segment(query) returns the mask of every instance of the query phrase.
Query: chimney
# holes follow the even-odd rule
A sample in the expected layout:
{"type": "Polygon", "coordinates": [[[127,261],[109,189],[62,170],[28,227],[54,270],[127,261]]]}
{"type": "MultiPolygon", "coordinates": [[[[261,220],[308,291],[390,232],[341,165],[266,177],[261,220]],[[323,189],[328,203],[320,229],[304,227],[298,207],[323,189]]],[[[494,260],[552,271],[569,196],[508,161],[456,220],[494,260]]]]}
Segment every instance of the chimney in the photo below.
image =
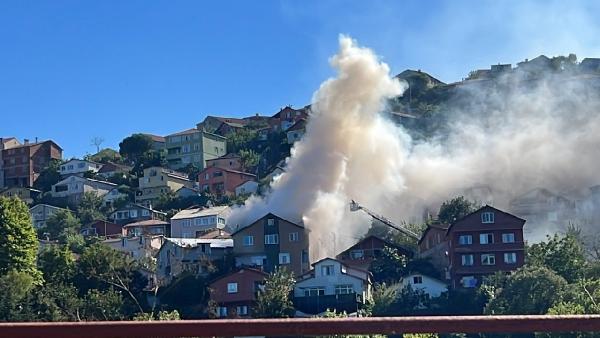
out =
{"type": "Polygon", "coordinates": [[[29,144],[29,139],[24,139],[24,144],[27,145],[29,144]]]}

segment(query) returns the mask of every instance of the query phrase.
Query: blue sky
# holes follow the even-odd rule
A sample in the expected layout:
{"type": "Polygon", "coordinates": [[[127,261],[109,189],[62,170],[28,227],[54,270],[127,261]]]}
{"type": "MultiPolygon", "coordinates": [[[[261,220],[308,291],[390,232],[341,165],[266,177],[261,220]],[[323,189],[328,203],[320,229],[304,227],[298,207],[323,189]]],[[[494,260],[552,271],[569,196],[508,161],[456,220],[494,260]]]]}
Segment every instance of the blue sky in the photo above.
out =
{"type": "Polygon", "coordinates": [[[272,114],[285,105],[302,106],[310,102],[312,94],[323,80],[332,75],[327,58],[336,52],[338,34],[347,34],[375,50],[396,74],[407,68],[421,69],[446,82],[458,81],[471,70],[495,63],[513,63],[542,54],[550,55],[575,53],[580,57],[600,57],[600,6],[599,2],[505,1],[216,1],[66,1],[60,0],[38,1],[2,0],[0,4],[0,137],[54,139],[63,147],[65,157],[81,156],[94,150],[89,141],[96,135],[105,139],[103,146],[116,147],[121,139],[135,132],[147,132],[162,135],[193,127],[207,115],[244,116],[257,113],[272,114]]]}

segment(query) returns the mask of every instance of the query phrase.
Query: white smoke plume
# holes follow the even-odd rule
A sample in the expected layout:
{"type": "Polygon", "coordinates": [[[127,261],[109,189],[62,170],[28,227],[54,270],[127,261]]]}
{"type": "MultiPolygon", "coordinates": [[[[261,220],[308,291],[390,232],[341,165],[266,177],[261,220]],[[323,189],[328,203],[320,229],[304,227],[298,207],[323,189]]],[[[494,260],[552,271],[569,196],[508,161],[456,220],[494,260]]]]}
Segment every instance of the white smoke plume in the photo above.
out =
{"type": "MultiPolygon", "coordinates": [[[[253,197],[233,212],[229,223],[244,226],[269,212],[297,221],[302,220],[311,233],[311,255],[313,259],[336,254],[367,232],[371,219],[363,213],[351,213],[347,203],[353,199],[398,223],[422,218],[425,211],[436,211],[442,202],[461,194],[487,202],[510,212],[511,200],[532,189],[540,187],[569,196],[573,211],[552,224],[527,222],[538,226],[527,240],[535,240],[560,229],[556,224],[566,225],[571,219],[577,222],[578,199],[585,198],[587,189],[600,183],[600,76],[588,77],[566,72],[540,76],[534,81],[517,71],[489,83],[462,84],[453,89],[451,97],[442,107],[448,119],[446,128],[435,136],[422,140],[412,139],[408,132],[380,115],[388,99],[402,94],[408,85],[390,77],[388,66],[380,61],[370,50],[358,47],[349,37],[340,37],[340,52],[329,61],[338,72],[337,77],[324,82],[314,95],[311,115],[303,139],[295,144],[284,174],[273,184],[271,192],[264,198],[253,197]],[[481,186],[488,196],[483,198],[472,189],[481,186]]],[[[585,225],[588,231],[598,227],[587,218],[585,225]]],[[[600,211],[600,197],[597,206],[592,204],[591,209],[600,211]]]]}

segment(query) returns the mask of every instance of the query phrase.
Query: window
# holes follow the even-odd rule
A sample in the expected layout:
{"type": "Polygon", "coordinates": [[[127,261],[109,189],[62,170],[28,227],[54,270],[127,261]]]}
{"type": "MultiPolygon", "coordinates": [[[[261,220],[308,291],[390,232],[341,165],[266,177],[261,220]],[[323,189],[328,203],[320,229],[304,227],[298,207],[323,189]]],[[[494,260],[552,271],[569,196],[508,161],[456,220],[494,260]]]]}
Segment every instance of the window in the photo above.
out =
{"type": "Polygon", "coordinates": [[[150,211],[145,209],[143,209],[141,214],[143,215],[141,216],[148,216],[150,215],[150,211]]]}
{"type": "Polygon", "coordinates": [[[352,250],[351,249],[350,254],[351,259],[362,259],[364,256],[364,251],[362,250],[352,250]]]}
{"type": "Polygon", "coordinates": [[[227,289],[228,293],[237,293],[238,291],[238,283],[236,282],[232,283],[228,283],[227,285],[227,289]]]}
{"type": "Polygon", "coordinates": [[[267,225],[271,226],[274,225],[274,219],[270,218],[267,220],[267,225]]]}
{"type": "Polygon", "coordinates": [[[191,220],[187,219],[186,219],[182,221],[182,226],[185,227],[190,227],[192,225],[191,220]]]}
{"type": "Polygon", "coordinates": [[[265,235],[265,244],[278,244],[279,242],[278,234],[267,234],[269,235],[265,235]]]}
{"type": "Polygon", "coordinates": [[[324,294],[324,288],[322,287],[315,287],[311,288],[308,288],[304,289],[304,295],[305,297],[318,296],[323,296],[324,294]]]}
{"type": "Polygon", "coordinates": [[[63,171],[67,170],[66,169],[66,166],[62,166],[61,169],[63,171]]]}
{"type": "Polygon", "coordinates": [[[482,224],[483,223],[494,223],[494,213],[492,212],[483,212],[481,215],[482,224]]]}
{"type": "Polygon", "coordinates": [[[132,218],[136,218],[137,216],[137,210],[130,210],[130,217],[132,218]]]}
{"type": "Polygon", "coordinates": [[[462,245],[471,245],[472,243],[472,235],[460,235],[459,240],[459,244],[462,245]]]}
{"type": "Polygon", "coordinates": [[[243,245],[246,246],[253,246],[254,244],[254,236],[245,236],[243,241],[243,245]]]}
{"type": "Polygon", "coordinates": [[[225,224],[225,219],[223,218],[218,218],[218,224],[225,224]]]}
{"type": "Polygon", "coordinates": [[[334,266],[332,265],[325,265],[321,267],[322,276],[329,276],[334,274],[334,266]]]}
{"type": "Polygon", "coordinates": [[[413,276],[413,284],[422,284],[423,282],[422,276],[413,276]]]}
{"type": "Polygon", "coordinates": [[[83,163],[78,163],[78,168],[84,168],[85,167],[85,163],[81,162],[83,163]]]}
{"type": "Polygon", "coordinates": [[[502,234],[502,242],[505,243],[514,243],[515,241],[515,237],[514,233],[506,233],[502,234]]]}
{"type": "Polygon", "coordinates": [[[335,288],[335,293],[336,295],[345,294],[349,294],[353,293],[353,288],[351,284],[347,284],[343,285],[336,285],[335,288]]]}
{"type": "Polygon", "coordinates": [[[227,317],[227,307],[217,307],[218,316],[221,317],[227,317]]]}
{"type": "Polygon", "coordinates": [[[281,265],[285,265],[290,264],[290,254],[288,253],[279,253],[279,264],[281,265]]]}
{"type": "Polygon", "coordinates": [[[495,265],[495,254],[482,254],[481,257],[481,264],[484,265],[495,265]]]}
{"type": "Polygon", "coordinates": [[[197,226],[201,225],[202,218],[201,220],[201,218],[198,218],[194,219],[194,224],[197,226]]]}
{"type": "Polygon", "coordinates": [[[245,304],[244,306],[237,306],[236,310],[238,315],[242,316],[243,315],[248,315],[248,308],[245,304]]]}
{"type": "Polygon", "coordinates": [[[504,263],[509,264],[516,264],[516,253],[512,252],[514,253],[504,253],[504,263]]]}
{"type": "Polygon", "coordinates": [[[290,242],[294,242],[298,241],[299,235],[298,237],[298,232],[294,232],[289,234],[289,240],[290,242]]]}
{"type": "Polygon", "coordinates": [[[223,176],[223,173],[221,171],[217,171],[213,173],[213,177],[219,177],[223,176]]]}
{"type": "Polygon", "coordinates": [[[205,180],[209,180],[210,178],[210,174],[209,173],[205,173],[205,180]]]}
{"type": "Polygon", "coordinates": [[[474,262],[473,255],[471,254],[464,254],[466,255],[462,255],[462,266],[472,266],[474,262]]]}
{"type": "Polygon", "coordinates": [[[482,233],[484,234],[480,234],[480,244],[490,244],[494,243],[494,238],[492,233],[482,233]]]}

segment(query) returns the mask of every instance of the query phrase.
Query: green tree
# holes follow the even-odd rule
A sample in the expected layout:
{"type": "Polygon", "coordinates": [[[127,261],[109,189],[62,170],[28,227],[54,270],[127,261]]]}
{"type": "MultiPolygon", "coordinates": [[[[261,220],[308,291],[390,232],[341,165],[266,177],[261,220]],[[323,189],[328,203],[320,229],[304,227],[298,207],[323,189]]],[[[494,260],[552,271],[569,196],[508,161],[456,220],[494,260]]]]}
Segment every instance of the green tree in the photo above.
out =
{"type": "Polygon", "coordinates": [[[258,165],[260,159],[260,155],[251,149],[247,150],[242,148],[239,152],[241,159],[241,164],[244,170],[249,171],[247,170],[251,170],[254,168],[258,165]]]}
{"type": "Polygon", "coordinates": [[[449,224],[454,222],[469,214],[477,209],[477,204],[468,200],[462,196],[457,197],[443,203],[440,207],[438,214],[438,218],[440,222],[449,224]]]}
{"type": "Polygon", "coordinates": [[[62,179],[59,172],[62,161],[60,160],[52,159],[44,169],[40,173],[40,174],[34,183],[34,188],[46,192],[51,191],[53,185],[57,183],[62,179]]]}
{"type": "Polygon", "coordinates": [[[490,300],[485,309],[485,313],[490,314],[546,314],[551,307],[561,300],[562,296],[567,288],[567,282],[562,277],[546,267],[534,266],[525,266],[512,273],[506,280],[505,285],[495,290],[490,300]]]}
{"type": "Polygon", "coordinates": [[[35,287],[38,281],[30,274],[25,272],[14,270],[0,273],[0,321],[18,321],[31,320],[27,307],[23,306],[27,297],[35,287]]]}
{"type": "Polygon", "coordinates": [[[388,246],[384,246],[381,256],[374,260],[371,266],[371,272],[372,272],[374,281],[380,283],[393,283],[398,281],[406,274],[407,260],[406,256],[399,253],[398,249],[388,246]]]}
{"type": "Polygon", "coordinates": [[[79,219],[70,211],[65,209],[61,209],[47,219],[46,226],[40,229],[39,232],[43,237],[48,236],[52,240],[59,239],[63,243],[65,243],[66,236],[69,234],[77,234],[81,228],[81,223],[79,219]]]}
{"type": "Polygon", "coordinates": [[[138,133],[127,137],[119,143],[119,154],[127,159],[132,163],[137,162],[141,156],[152,149],[153,143],[152,139],[147,135],[138,133]]]}
{"type": "Polygon", "coordinates": [[[106,164],[110,162],[117,163],[121,162],[122,159],[120,153],[112,149],[108,148],[106,148],[101,150],[97,153],[93,155],[86,156],[85,159],[91,161],[99,163],[106,164]]]}
{"type": "Polygon", "coordinates": [[[36,258],[38,247],[38,242],[27,205],[21,199],[0,197],[0,276],[5,274],[12,270],[25,272],[30,274],[37,278],[39,276],[39,272],[36,267],[36,258]]]}
{"type": "Polygon", "coordinates": [[[95,220],[104,219],[105,217],[102,211],[103,203],[103,198],[98,195],[97,193],[88,191],[84,193],[83,197],[82,197],[77,209],[77,213],[82,224],[88,224],[95,220]]]}
{"type": "Polygon", "coordinates": [[[65,283],[70,282],[74,275],[76,270],[75,261],[72,253],[67,246],[50,246],[50,247],[43,249],[38,256],[38,267],[42,273],[45,281],[55,283],[65,283]]]}
{"type": "Polygon", "coordinates": [[[82,312],[82,317],[91,321],[101,321],[120,320],[124,318],[125,316],[123,309],[125,305],[120,293],[112,289],[105,290],[91,289],[86,294],[84,298],[84,304],[82,312]]]}
{"type": "Polygon", "coordinates": [[[583,247],[574,234],[570,233],[563,236],[556,234],[552,237],[548,236],[546,241],[534,244],[528,248],[527,252],[528,264],[544,266],[554,271],[564,278],[569,282],[573,282],[582,277],[584,274],[588,265],[585,258],[585,252],[583,247]]]}
{"type": "Polygon", "coordinates": [[[265,279],[264,290],[258,293],[256,306],[254,310],[254,316],[258,318],[287,318],[293,316],[294,312],[293,304],[290,296],[293,290],[295,281],[292,273],[286,269],[280,268],[273,272],[265,279]]]}
{"type": "Polygon", "coordinates": [[[237,153],[244,149],[249,149],[253,148],[255,142],[257,137],[257,131],[245,128],[244,128],[232,132],[226,135],[227,139],[227,151],[233,153],[237,153]]]}

